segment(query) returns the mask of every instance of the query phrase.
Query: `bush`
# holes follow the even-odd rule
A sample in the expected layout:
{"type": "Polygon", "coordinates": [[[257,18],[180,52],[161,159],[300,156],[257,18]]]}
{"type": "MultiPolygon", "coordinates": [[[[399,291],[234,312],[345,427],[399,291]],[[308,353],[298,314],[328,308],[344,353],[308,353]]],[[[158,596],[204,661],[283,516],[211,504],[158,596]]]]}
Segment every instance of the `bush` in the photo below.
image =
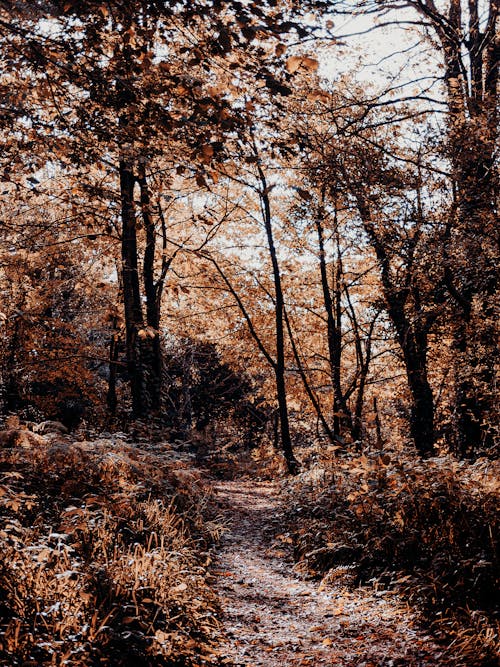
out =
{"type": "Polygon", "coordinates": [[[75,665],[198,665],[202,655],[209,662],[218,636],[217,604],[205,581],[206,550],[216,528],[199,510],[207,505],[205,490],[196,475],[181,472],[183,465],[166,450],[145,452],[116,438],[89,442],[46,443],[34,449],[11,448],[0,451],[0,511],[3,527],[0,533],[0,548],[3,558],[0,567],[0,663],[14,665],[70,664],[75,665]]]}
{"type": "Polygon", "coordinates": [[[356,566],[357,582],[365,582],[375,577],[388,584],[397,582],[412,602],[417,604],[435,619],[437,629],[448,634],[467,656],[470,664],[490,664],[499,646],[498,603],[499,564],[498,559],[499,515],[498,464],[479,459],[475,464],[459,463],[450,458],[438,458],[423,462],[404,455],[392,456],[378,452],[371,455],[336,461],[334,466],[306,473],[293,483],[292,497],[295,509],[289,514],[292,524],[299,527],[294,530],[295,556],[311,574],[324,574],[342,566],[356,566]]]}

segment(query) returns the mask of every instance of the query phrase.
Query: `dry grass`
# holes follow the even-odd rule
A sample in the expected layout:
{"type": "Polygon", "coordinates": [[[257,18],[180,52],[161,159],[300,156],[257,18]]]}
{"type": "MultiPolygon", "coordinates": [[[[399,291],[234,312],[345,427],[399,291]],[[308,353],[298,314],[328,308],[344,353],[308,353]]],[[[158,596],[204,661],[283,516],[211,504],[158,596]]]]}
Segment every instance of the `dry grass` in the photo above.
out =
{"type": "Polygon", "coordinates": [[[218,530],[217,521],[207,521],[205,510],[209,501],[203,483],[163,446],[147,452],[116,438],[84,442],[47,442],[34,448],[11,447],[0,451],[0,550],[3,556],[0,566],[0,663],[12,665],[205,665],[216,659],[216,642],[219,630],[216,602],[205,581],[209,544],[218,530]]]}
{"type": "Polygon", "coordinates": [[[335,573],[345,566],[355,566],[355,582],[371,581],[376,585],[396,585],[431,618],[437,632],[444,634],[469,665],[496,665],[500,649],[498,612],[499,572],[499,464],[484,459],[471,464],[443,457],[423,462],[403,453],[374,452],[370,455],[340,459],[324,456],[308,471],[289,483],[290,515],[296,557],[303,569],[315,576],[335,578],[335,573]]]}

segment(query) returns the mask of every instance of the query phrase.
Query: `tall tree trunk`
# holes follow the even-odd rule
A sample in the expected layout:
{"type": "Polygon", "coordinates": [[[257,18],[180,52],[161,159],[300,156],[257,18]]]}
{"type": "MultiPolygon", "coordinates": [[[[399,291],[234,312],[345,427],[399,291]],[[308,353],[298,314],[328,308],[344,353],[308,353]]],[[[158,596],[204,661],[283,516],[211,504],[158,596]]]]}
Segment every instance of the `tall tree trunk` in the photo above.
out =
{"type": "Polygon", "coordinates": [[[378,409],[377,398],[375,395],[373,398],[373,411],[375,416],[375,420],[376,438],[375,443],[376,449],[382,450],[384,445],[382,434],[382,429],[379,411],[378,409]]]}
{"type": "Polygon", "coordinates": [[[448,107],[448,151],[456,197],[443,245],[444,281],[450,295],[454,321],[455,407],[455,448],[462,457],[482,444],[491,444],[495,397],[491,388],[495,385],[494,368],[498,354],[495,325],[495,304],[498,287],[497,259],[498,255],[498,235],[496,218],[498,191],[498,174],[495,162],[495,154],[498,135],[498,85],[500,50],[499,30],[500,0],[491,0],[480,9],[478,0],[468,0],[466,12],[462,7],[462,0],[450,0],[447,12],[439,10],[432,0],[415,0],[412,4],[424,15],[437,34],[442,48],[448,107]]]}
{"type": "Polygon", "coordinates": [[[134,200],[134,192],[135,178],[130,163],[125,159],[121,159],[119,166],[121,202],[122,230],[122,275],[123,297],[126,331],[126,342],[127,362],[132,402],[133,417],[145,417],[148,413],[147,386],[146,376],[141,356],[141,336],[144,329],[144,322],[141,304],[140,286],[138,270],[138,257],[136,219],[134,200]]]}
{"type": "Polygon", "coordinates": [[[137,181],[140,188],[141,211],[146,235],[146,245],[143,262],[143,278],[146,301],[146,307],[147,337],[142,341],[143,355],[147,360],[148,389],[151,408],[154,411],[159,411],[161,402],[162,376],[162,359],[159,327],[160,321],[160,301],[157,297],[158,287],[154,279],[154,263],[156,247],[156,231],[151,209],[151,199],[146,176],[145,164],[139,164],[137,181]]]}
{"type": "Polygon", "coordinates": [[[275,318],[276,360],[274,367],[280,424],[281,444],[288,471],[292,474],[297,473],[299,465],[294,455],[290,432],[289,417],[287,401],[285,373],[285,348],[284,325],[284,302],[281,279],[281,275],[277,256],[272,226],[272,220],[267,181],[262,168],[258,164],[258,171],[261,184],[260,196],[261,196],[263,218],[272,266],[275,295],[275,308],[274,312],[275,318]]]}
{"type": "Polygon", "coordinates": [[[372,356],[372,342],[375,325],[378,318],[379,312],[376,313],[371,323],[365,339],[364,351],[363,349],[361,332],[351,300],[347,288],[345,289],[351,312],[351,320],[353,324],[357,362],[357,390],[354,413],[352,420],[352,433],[353,441],[358,444],[358,448],[361,449],[363,434],[363,412],[365,397],[365,393],[370,365],[372,356]]]}
{"type": "Polygon", "coordinates": [[[420,455],[426,457],[434,454],[434,400],[427,373],[427,356],[428,346],[426,325],[418,309],[418,304],[409,305],[411,264],[406,267],[406,278],[403,282],[403,286],[394,283],[391,273],[388,247],[376,230],[370,206],[362,193],[356,191],[358,207],[363,224],[374,248],[380,267],[383,290],[389,316],[395,329],[398,342],[402,352],[411,398],[410,432],[416,448],[420,455]]]}
{"type": "Polygon", "coordinates": [[[426,365],[426,350],[415,350],[413,344],[405,345],[404,354],[408,381],[413,400],[410,425],[412,439],[415,443],[418,452],[425,457],[434,454],[434,401],[432,391],[428,381],[426,365]]]}
{"type": "Polygon", "coordinates": [[[338,256],[334,268],[333,291],[329,283],[325,250],[323,222],[320,215],[315,215],[315,222],[319,248],[319,256],[321,283],[323,296],[323,303],[327,321],[327,339],[330,370],[333,392],[333,431],[336,436],[341,436],[344,424],[352,432],[352,416],[342,389],[342,333],[341,310],[341,264],[338,256]]]}

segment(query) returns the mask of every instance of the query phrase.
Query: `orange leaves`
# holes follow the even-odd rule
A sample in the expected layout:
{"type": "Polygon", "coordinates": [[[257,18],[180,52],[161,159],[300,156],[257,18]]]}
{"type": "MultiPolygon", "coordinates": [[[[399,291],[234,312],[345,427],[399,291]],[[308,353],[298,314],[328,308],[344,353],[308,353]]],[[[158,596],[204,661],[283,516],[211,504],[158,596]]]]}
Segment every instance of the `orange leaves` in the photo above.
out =
{"type": "Polygon", "coordinates": [[[199,156],[203,164],[209,165],[211,162],[214,155],[214,148],[212,144],[207,143],[202,145],[199,150],[199,156]]]}
{"type": "Polygon", "coordinates": [[[307,94],[307,99],[312,102],[319,102],[323,104],[328,104],[330,100],[330,94],[323,90],[317,89],[307,94]]]}
{"type": "Polygon", "coordinates": [[[286,64],[286,68],[289,73],[293,74],[302,68],[306,71],[311,72],[316,72],[319,67],[319,61],[315,58],[305,55],[300,55],[298,56],[292,56],[287,59],[286,64]]]}
{"type": "Polygon", "coordinates": [[[293,539],[288,532],[285,534],[281,534],[276,536],[276,539],[281,541],[282,543],[289,544],[293,544],[293,539]]]}
{"type": "Polygon", "coordinates": [[[107,5],[108,4],[102,4],[99,6],[99,10],[105,19],[106,18],[109,16],[109,9],[107,5]]]}
{"type": "Polygon", "coordinates": [[[143,340],[150,339],[154,339],[158,336],[158,331],[152,327],[148,326],[146,327],[138,330],[137,334],[140,339],[143,340]]]}
{"type": "Polygon", "coordinates": [[[201,148],[201,153],[204,159],[211,159],[214,154],[214,149],[212,145],[210,144],[204,144],[201,148]]]}

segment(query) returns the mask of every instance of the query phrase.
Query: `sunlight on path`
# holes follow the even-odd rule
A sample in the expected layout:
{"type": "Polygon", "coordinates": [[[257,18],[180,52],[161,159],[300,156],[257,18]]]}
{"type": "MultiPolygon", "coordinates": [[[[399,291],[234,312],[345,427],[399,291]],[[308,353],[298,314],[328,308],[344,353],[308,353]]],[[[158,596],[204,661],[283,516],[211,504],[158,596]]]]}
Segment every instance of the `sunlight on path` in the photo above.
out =
{"type": "Polygon", "coordinates": [[[275,537],[284,529],[280,524],[281,511],[276,485],[271,482],[237,480],[217,483],[216,490],[230,528],[223,538],[213,574],[216,578],[215,586],[222,603],[227,640],[227,655],[235,665],[249,667],[259,666],[272,667],[279,665],[336,665],[344,667],[432,667],[451,664],[437,645],[417,627],[413,615],[397,596],[390,592],[361,588],[350,589],[340,584],[325,585],[302,578],[294,571],[290,556],[285,553],[282,542],[275,537]]]}

